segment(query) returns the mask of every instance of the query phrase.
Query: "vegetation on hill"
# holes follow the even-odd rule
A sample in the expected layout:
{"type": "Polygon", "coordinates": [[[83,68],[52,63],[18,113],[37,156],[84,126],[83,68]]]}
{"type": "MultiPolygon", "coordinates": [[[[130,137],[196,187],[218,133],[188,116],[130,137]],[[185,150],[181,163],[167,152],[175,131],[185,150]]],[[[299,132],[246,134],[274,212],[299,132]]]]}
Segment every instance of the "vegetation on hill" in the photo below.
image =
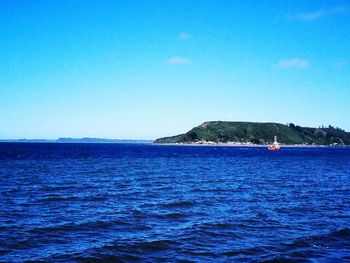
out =
{"type": "Polygon", "coordinates": [[[350,133],[339,128],[331,127],[333,126],[315,128],[303,127],[292,124],[287,125],[276,123],[236,122],[213,121],[209,122],[206,122],[192,129],[186,133],[170,137],[160,138],[154,141],[157,143],[196,143],[201,142],[206,143],[210,142],[221,143],[233,142],[242,143],[265,144],[273,142],[274,136],[277,136],[280,143],[293,145],[294,144],[319,145],[350,145],[350,133]]]}

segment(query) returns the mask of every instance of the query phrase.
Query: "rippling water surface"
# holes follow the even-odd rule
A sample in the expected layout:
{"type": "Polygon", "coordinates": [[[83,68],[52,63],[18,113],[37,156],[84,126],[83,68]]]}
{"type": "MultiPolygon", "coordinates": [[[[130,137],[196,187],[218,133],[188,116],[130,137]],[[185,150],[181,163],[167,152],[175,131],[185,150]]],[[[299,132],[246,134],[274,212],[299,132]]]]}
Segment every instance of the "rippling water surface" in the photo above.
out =
{"type": "Polygon", "coordinates": [[[350,262],[350,148],[285,148],[278,152],[271,152],[261,148],[167,146],[118,144],[88,144],[0,143],[0,262],[133,262],[259,262],[263,261],[310,262],[350,262]]]}

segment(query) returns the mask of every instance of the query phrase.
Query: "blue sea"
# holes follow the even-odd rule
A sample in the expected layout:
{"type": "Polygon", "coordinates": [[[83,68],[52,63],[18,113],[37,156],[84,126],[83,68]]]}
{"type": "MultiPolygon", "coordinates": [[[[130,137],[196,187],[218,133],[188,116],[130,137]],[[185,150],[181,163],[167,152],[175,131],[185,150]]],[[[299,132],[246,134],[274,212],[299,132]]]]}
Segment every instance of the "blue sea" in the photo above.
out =
{"type": "Polygon", "coordinates": [[[0,143],[0,262],[325,262],[350,262],[350,148],[340,147],[300,148],[284,148],[280,151],[268,151],[264,148],[244,147],[184,146],[164,146],[148,144],[80,144],[48,143],[0,143]]]}

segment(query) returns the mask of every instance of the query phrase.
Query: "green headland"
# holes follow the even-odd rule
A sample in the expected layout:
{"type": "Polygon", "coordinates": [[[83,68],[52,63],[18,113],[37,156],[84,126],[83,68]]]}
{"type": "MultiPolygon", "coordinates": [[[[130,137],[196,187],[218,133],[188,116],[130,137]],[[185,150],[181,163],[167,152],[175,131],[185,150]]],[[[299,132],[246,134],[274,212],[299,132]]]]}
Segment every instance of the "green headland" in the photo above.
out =
{"type": "Polygon", "coordinates": [[[278,136],[278,142],[287,145],[350,145],[350,132],[347,132],[337,127],[328,126],[326,127],[322,126],[317,128],[307,127],[302,127],[291,123],[286,125],[278,123],[237,122],[217,121],[210,121],[193,128],[189,131],[183,134],[156,139],[153,143],[164,144],[242,144],[265,145],[273,142],[274,136],[278,136]]]}

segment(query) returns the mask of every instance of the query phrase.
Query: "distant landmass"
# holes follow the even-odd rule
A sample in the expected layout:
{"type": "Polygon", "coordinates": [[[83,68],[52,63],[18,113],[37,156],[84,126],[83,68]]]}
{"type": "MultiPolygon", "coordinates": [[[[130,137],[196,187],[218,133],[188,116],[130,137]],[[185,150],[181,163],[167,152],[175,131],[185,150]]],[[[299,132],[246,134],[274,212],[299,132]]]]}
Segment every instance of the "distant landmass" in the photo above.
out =
{"type": "Polygon", "coordinates": [[[219,143],[234,144],[242,144],[265,145],[273,142],[274,136],[278,136],[278,142],[287,145],[350,145],[350,132],[347,132],[340,128],[331,126],[315,128],[309,127],[302,127],[291,123],[286,125],[278,123],[239,122],[211,121],[200,125],[183,134],[168,137],[160,138],[154,141],[154,143],[163,144],[171,143],[172,144],[176,143],[181,144],[215,144],[219,143]]]}
{"type": "Polygon", "coordinates": [[[122,139],[115,139],[95,138],[60,138],[55,140],[37,139],[26,139],[6,140],[0,140],[0,142],[45,142],[50,143],[48,142],[55,143],[151,143],[154,141],[150,140],[142,140],[122,139]]]}
{"type": "Polygon", "coordinates": [[[123,139],[114,139],[96,138],[61,138],[57,139],[57,142],[68,143],[152,143],[152,140],[141,140],[123,139]]]}

